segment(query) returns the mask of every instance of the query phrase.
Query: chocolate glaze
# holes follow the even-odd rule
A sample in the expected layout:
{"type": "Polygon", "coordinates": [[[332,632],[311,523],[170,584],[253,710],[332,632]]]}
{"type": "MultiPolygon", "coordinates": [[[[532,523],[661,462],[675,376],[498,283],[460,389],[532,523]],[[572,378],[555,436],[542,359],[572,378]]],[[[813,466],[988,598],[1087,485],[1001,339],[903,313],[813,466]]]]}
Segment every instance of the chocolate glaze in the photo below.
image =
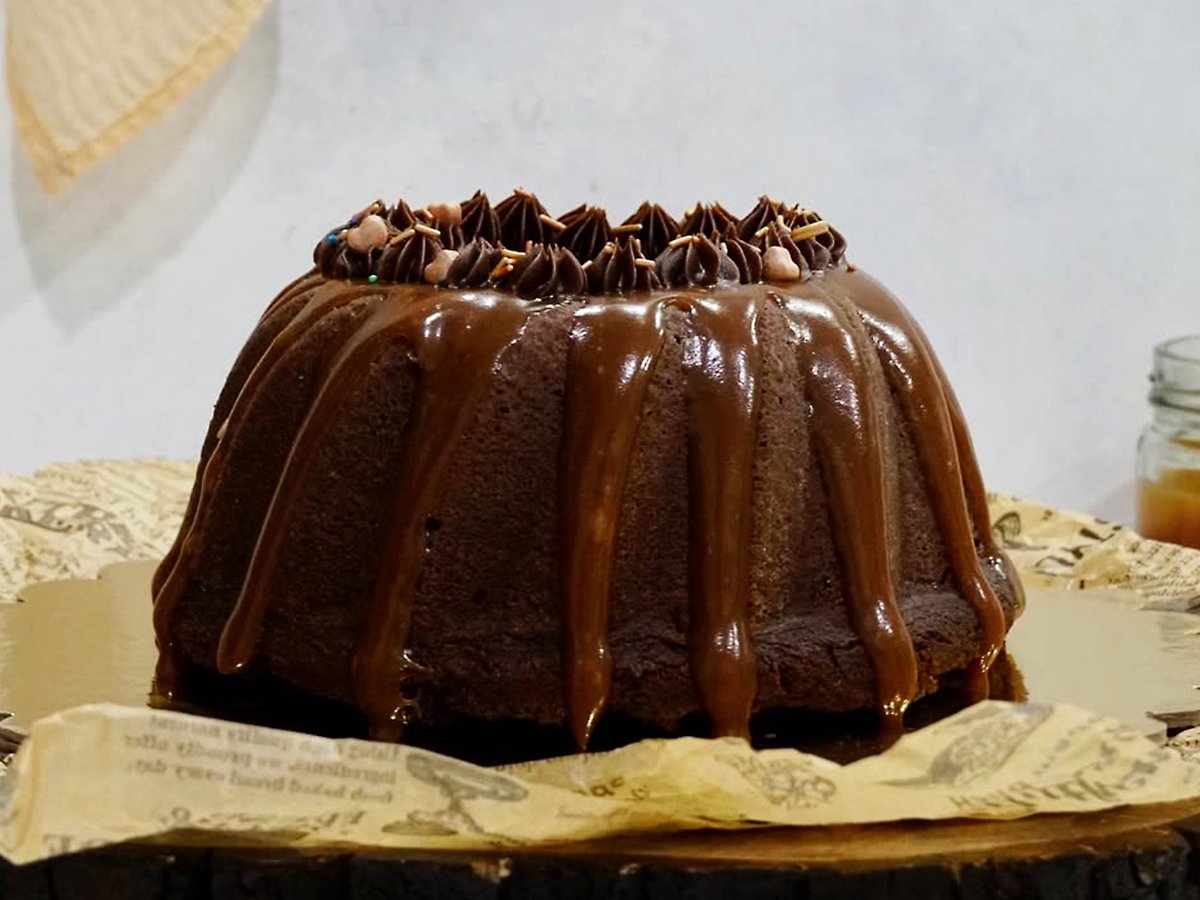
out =
{"type": "Polygon", "coordinates": [[[711,719],[714,736],[749,737],[749,719],[756,688],[756,663],[746,622],[750,578],[751,498],[761,355],[756,329],[758,296],[743,296],[686,295],[672,300],[688,313],[694,336],[684,344],[684,359],[688,374],[689,406],[688,482],[690,498],[689,631],[692,670],[702,707],[711,719]]]}
{"type": "Polygon", "coordinates": [[[662,346],[664,307],[660,301],[590,303],[577,311],[570,336],[560,488],[563,542],[562,577],[564,600],[564,667],[568,720],[578,746],[585,747],[611,690],[613,662],[607,647],[617,520],[650,375],[662,346]]]}
{"type": "Polygon", "coordinates": [[[381,546],[381,567],[351,670],[357,701],[371,719],[375,735],[396,737],[403,722],[403,653],[413,589],[419,570],[424,523],[438,497],[441,477],[499,354],[518,335],[528,313],[527,305],[509,295],[492,293],[430,293],[411,286],[390,291],[335,356],[297,436],[260,533],[241,594],[223,632],[217,655],[217,670],[227,674],[242,670],[252,658],[270,602],[272,582],[290,515],[314,461],[338,419],[338,412],[382,349],[398,341],[410,345],[422,372],[421,394],[409,425],[406,463],[398,473],[394,511],[381,546]]]}
{"type": "MultiPolygon", "coordinates": [[[[735,235],[732,217],[720,207],[703,207],[688,218],[696,238],[662,250],[657,270],[637,263],[638,241],[627,237],[587,268],[593,290],[630,293],[630,298],[596,297],[574,308],[569,340],[558,489],[566,709],[572,732],[583,749],[612,691],[613,663],[608,647],[617,524],[651,374],[663,349],[665,316],[681,314],[688,327],[682,345],[688,408],[689,609],[687,635],[698,702],[719,735],[747,735],[758,671],[747,623],[751,562],[751,507],[762,357],[756,324],[767,304],[781,309],[789,324],[812,415],[814,450],[824,477],[847,615],[874,669],[877,707],[884,721],[895,725],[918,690],[916,654],[897,606],[888,547],[894,512],[887,490],[880,407],[869,386],[870,372],[882,368],[913,436],[953,581],[979,617],[981,642],[971,673],[977,695],[986,691],[986,673],[1004,641],[1005,616],[979,562],[1012,575],[987,525],[986,498],[960,409],[923,334],[897,300],[866,274],[832,267],[845,244],[830,230],[795,242],[778,215],[755,240],[786,246],[810,276],[788,287],[749,283],[762,276],[756,248],[735,235]],[[719,221],[740,264],[703,235],[719,221]],[[677,289],[661,290],[661,271],[677,289]]],[[[346,402],[383,351],[397,344],[407,347],[419,371],[418,392],[408,420],[392,506],[380,539],[380,569],[368,600],[351,674],[354,696],[378,737],[398,738],[406,717],[405,684],[414,672],[406,651],[427,517],[435,511],[449,465],[480,397],[529,319],[584,290],[584,267],[563,247],[538,246],[512,264],[496,266],[502,251],[481,239],[464,246],[443,288],[417,284],[351,284],[311,272],[292,284],[270,305],[262,323],[302,304],[257,358],[207,451],[181,533],[155,577],[154,623],[160,648],[159,689],[168,693],[179,668],[171,638],[177,604],[204,540],[208,506],[226,465],[223,435],[238,434],[274,369],[310,327],[343,306],[366,304],[321,372],[260,530],[236,605],[225,624],[216,656],[220,672],[239,672],[255,657],[291,515],[346,402]]],[[[526,240],[543,226],[535,197],[517,193],[498,219],[507,240],[526,240]]],[[[392,245],[440,247],[438,239],[421,231],[392,245]]],[[[662,218],[644,204],[635,217],[643,224],[662,218]]],[[[330,242],[325,258],[355,262],[330,242]]]]}
{"type": "Polygon", "coordinates": [[[888,508],[883,483],[884,459],[880,438],[880,415],[866,382],[864,359],[873,349],[857,338],[850,314],[825,298],[819,284],[801,296],[772,290],[772,297],[789,316],[804,355],[800,370],[811,373],[807,395],[812,407],[814,436],[828,495],[835,542],[841,562],[843,592],[854,627],[872,659],[876,683],[877,705],[885,722],[893,728],[916,693],[917,666],[912,644],[898,610],[887,555],[888,508]]]}
{"type": "MultiPolygon", "coordinates": [[[[1000,546],[991,527],[986,492],[964,415],[951,385],[944,372],[938,359],[929,347],[928,342],[918,324],[908,316],[914,332],[926,346],[929,361],[942,388],[951,422],[966,501],[977,543],[983,552],[984,562],[1006,582],[1011,585],[1016,614],[1021,614],[1025,602],[1023,590],[1015,568],[1000,546]]],[[[896,305],[901,312],[906,312],[902,306],[896,305]]]]}
{"type": "MultiPolygon", "coordinates": [[[[326,282],[314,269],[287,285],[268,305],[259,321],[259,329],[270,328],[270,320],[291,302],[310,296],[318,288],[326,282]]],[[[152,594],[157,595],[163,583],[173,568],[196,511],[200,486],[200,480],[195,484],[183,517],[180,530],[168,552],[152,577],[152,594]]],[[[217,438],[213,436],[202,449],[201,471],[211,454],[217,438]]]]}
{"type": "MultiPolygon", "coordinates": [[[[956,536],[986,533],[992,542],[985,510],[982,529],[971,521],[960,460],[964,455],[972,457],[968,466],[978,472],[969,443],[961,449],[943,387],[944,380],[921,331],[896,299],[878,283],[864,273],[857,279],[854,293],[841,295],[856,305],[881,353],[891,363],[884,368],[896,396],[906,412],[925,472],[929,493],[955,585],[975,608],[984,631],[984,646],[970,674],[973,691],[986,697],[987,670],[1002,648],[1006,631],[1004,615],[1000,603],[983,573],[973,542],[952,539],[956,536]]],[[[837,297],[843,288],[838,279],[830,279],[825,291],[837,297]]],[[[981,512],[977,498],[975,515],[981,512]]]]}

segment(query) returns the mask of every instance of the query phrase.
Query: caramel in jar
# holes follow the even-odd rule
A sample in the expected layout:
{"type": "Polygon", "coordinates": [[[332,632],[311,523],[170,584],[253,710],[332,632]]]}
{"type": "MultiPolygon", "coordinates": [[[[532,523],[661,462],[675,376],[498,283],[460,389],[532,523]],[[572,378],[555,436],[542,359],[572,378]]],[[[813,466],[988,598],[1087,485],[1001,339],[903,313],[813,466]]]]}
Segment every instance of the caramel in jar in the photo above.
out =
{"type": "Polygon", "coordinates": [[[1200,334],[1163,342],[1155,348],[1149,400],[1153,417],[1141,435],[1138,451],[1138,530],[1145,537],[1200,549],[1200,334]]]}

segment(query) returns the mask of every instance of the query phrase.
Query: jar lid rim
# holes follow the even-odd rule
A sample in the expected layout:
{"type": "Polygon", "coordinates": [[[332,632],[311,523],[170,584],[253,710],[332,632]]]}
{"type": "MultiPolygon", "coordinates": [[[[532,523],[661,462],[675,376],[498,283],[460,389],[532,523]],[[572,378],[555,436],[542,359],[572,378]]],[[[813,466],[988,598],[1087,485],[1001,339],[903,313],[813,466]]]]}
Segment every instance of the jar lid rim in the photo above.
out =
{"type": "Polygon", "coordinates": [[[1156,356],[1183,362],[1194,362],[1200,364],[1200,334],[1191,334],[1179,336],[1162,341],[1155,345],[1154,352],[1156,356]],[[1190,344],[1194,345],[1190,352],[1179,352],[1180,345],[1190,344]]]}

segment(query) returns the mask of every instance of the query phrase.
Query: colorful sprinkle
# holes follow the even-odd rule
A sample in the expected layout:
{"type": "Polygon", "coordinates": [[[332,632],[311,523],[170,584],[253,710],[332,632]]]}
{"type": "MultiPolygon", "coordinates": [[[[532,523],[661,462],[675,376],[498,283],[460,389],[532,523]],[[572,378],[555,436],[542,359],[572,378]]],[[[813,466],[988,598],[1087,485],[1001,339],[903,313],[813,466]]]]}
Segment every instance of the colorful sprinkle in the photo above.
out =
{"type": "Polygon", "coordinates": [[[378,276],[375,274],[370,274],[367,279],[368,283],[374,284],[378,282],[378,276]]]}
{"type": "Polygon", "coordinates": [[[331,243],[337,243],[339,239],[337,234],[333,233],[329,233],[327,236],[327,241],[331,243]]]}

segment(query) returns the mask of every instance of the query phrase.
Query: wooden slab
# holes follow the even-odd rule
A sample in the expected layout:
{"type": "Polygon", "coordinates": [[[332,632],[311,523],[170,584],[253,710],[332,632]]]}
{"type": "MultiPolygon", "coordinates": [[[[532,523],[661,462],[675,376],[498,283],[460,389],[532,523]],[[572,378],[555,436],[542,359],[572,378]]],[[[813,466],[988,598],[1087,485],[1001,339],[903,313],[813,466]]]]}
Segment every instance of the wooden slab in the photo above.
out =
{"type": "Polygon", "coordinates": [[[858,828],[772,829],[754,832],[647,835],[512,854],[330,851],[314,852],[195,845],[196,836],[173,835],[158,843],[106,848],[17,869],[0,865],[0,898],[192,898],[429,898],[460,897],[490,900],[536,898],[865,898],[1190,898],[1200,896],[1200,819],[1180,818],[1200,811],[1200,803],[1127,809],[1084,816],[1035,817],[1015,822],[892,823],[858,828]]]}

